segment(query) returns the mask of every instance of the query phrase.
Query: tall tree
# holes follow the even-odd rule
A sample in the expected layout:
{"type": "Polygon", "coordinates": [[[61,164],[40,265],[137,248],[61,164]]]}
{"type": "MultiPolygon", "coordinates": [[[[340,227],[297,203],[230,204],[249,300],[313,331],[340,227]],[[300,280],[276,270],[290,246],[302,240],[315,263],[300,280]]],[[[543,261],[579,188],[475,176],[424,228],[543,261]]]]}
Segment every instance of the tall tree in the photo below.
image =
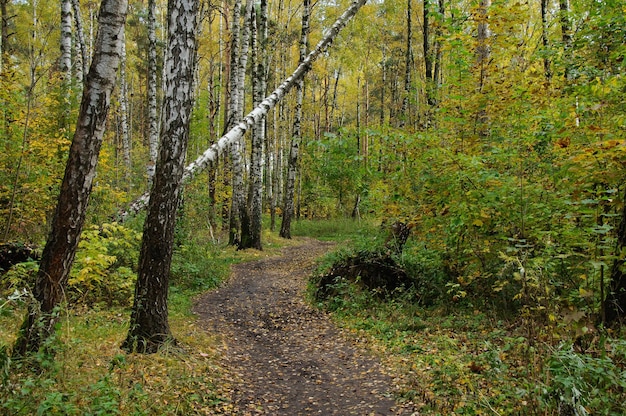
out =
{"type": "Polygon", "coordinates": [[[60,47],[59,70],[63,80],[62,89],[63,87],[62,100],[61,125],[62,131],[66,132],[65,135],[69,137],[69,122],[68,115],[70,111],[72,74],[72,23],[71,0],[61,0],[61,26],[60,47]]]}
{"type": "Polygon", "coordinates": [[[484,137],[488,135],[488,127],[487,125],[489,117],[487,110],[487,103],[488,99],[485,95],[485,87],[488,75],[488,68],[491,55],[490,34],[491,36],[488,20],[489,14],[489,9],[491,6],[491,0],[480,0],[477,11],[477,43],[475,52],[476,62],[476,66],[478,70],[478,85],[477,89],[480,96],[476,118],[475,129],[478,135],[484,137]]]}
{"type": "Polygon", "coordinates": [[[623,202],[622,215],[617,232],[617,239],[616,250],[617,256],[613,262],[611,270],[609,289],[608,294],[604,303],[604,309],[603,313],[605,322],[608,326],[626,322],[626,257],[623,252],[626,247],[626,203],[623,202]]]}
{"type": "MultiPolygon", "coordinates": [[[[263,175],[262,169],[263,145],[265,138],[265,117],[258,120],[255,125],[252,134],[250,167],[249,194],[248,200],[250,224],[248,236],[242,233],[240,248],[254,248],[258,250],[262,249],[261,233],[262,229],[262,205],[263,175]]],[[[253,54],[254,60],[253,64],[254,106],[259,105],[266,93],[266,67],[267,53],[266,49],[267,37],[267,0],[261,0],[258,10],[254,11],[255,32],[253,54]]]]}
{"type": "MultiPolygon", "coordinates": [[[[301,130],[302,108],[304,91],[304,80],[300,79],[296,85],[296,105],[293,124],[292,138],[291,143],[288,162],[287,179],[285,185],[283,212],[280,234],[282,238],[291,238],[291,221],[294,214],[294,200],[295,188],[298,165],[299,147],[302,133],[301,130]]],[[[308,47],[308,36],[310,24],[311,7],[310,0],[303,0],[302,25],[299,49],[299,63],[302,64],[306,58],[308,47]]]]}
{"type": "Polygon", "coordinates": [[[563,47],[565,74],[566,79],[569,80],[572,76],[571,66],[573,41],[572,32],[572,26],[570,12],[570,0],[559,0],[559,6],[561,29],[561,38],[563,47]]]}
{"type": "Polygon", "coordinates": [[[124,165],[124,181],[127,191],[130,190],[131,182],[131,146],[132,146],[129,128],[129,113],[128,90],[128,86],[126,72],[126,46],[125,35],[122,40],[122,45],[119,82],[120,86],[119,97],[119,135],[121,139],[123,163],[124,165]]]}
{"type": "Polygon", "coordinates": [[[157,48],[156,25],[156,0],[148,0],[148,7],[148,79],[147,83],[148,107],[148,134],[149,160],[147,166],[148,184],[152,184],[158,152],[158,136],[157,99],[157,48]]]}
{"type": "Polygon", "coordinates": [[[80,52],[80,65],[77,65],[77,76],[80,82],[84,82],[85,77],[88,72],[89,68],[89,60],[82,21],[82,17],[78,0],[71,0],[73,13],[74,15],[74,20],[76,28],[76,37],[78,44],[80,52]]]}
{"type": "MultiPolygon", "coordinates": [[[[239,121],[239,94],[238,90],[239,74],[238,76],[239,65],[238,65],[241,46],[240,36],[241,28],[240,15],[241,17],[241,0],[235,0],[232,13],[231,22],[231,34],[230,51],[228,93],[227,97],[228,101],[225,113],[224,133],[233,128],[239,121]]],[[[224,213],[223,218],[224,224],[228,224],[229,240],[229,244],[233,245],[238,242],[238,233],[240,226],[238,215],[233,216],[232,213],[238,210],[238,201],[231,199],[230,212],[226,207],[222,208],[224,213]]],[[[234,153],[235,149],[229,149],[231,157],[234,153]]],[[[233,175],[231,182],[233,189],[235,179],[233,175]]],[[[228,169],[225,169],[225,177],[228,173],[228,169]]],[[[226,168],[226,157],[224,163],[226,168]]],[[[231,147],[236,145],[231,144],[231,147]]]]}
{"type": "Polygon", "coordinates": [[[88,201],[91,191],[112,93],[120,60],[121,47],[128,4],[126,0],[103,0],[100,7],[99,26],[92,63],[86,79],[76,128],[71,146],[57,205],[51,225],[51,231],[43,251],[34,289],[34,297],[38,303],[29,305],[28,314],[22,326],[13,350],[15,354],[21,355],[38,350],[44,340],[52,333],[56,319],[55,309],[63,299],[71,266],[74,259],[79,237],[84,223],[88,201]]]}
{"type": "MultiPolygon", "coordinates": [[[[409,105],[411,93],[411,78],[413,63],[414,62],[412,40],[413,35],[412,32],[412,0],[407,0],[407,9],[406,13],[407,19],[406,31],[407,29],[405,51],[405,65],[404,88],[404,93],[402,102],[401,115],[399,122],[400,126],[404,126],[406,124],[411,124],[409,111],[410,109],[409,105]]],[[[360,115],[358,110],[357,113],[357,125],[360,121],[360,115]]],[[[358,78],[358,87],[357,91],[360,91],[360,78],[358,78]]],[[[361,100],[357,99],[357,107],[359,104],[361,100]]]]}
{"type": "MultiPolygon", "coordinates": [[[[243,156],[245,152],[245,142],[242,137],[239,144],[233,143],[231,151],[232,165],[232,193],[229,234],[229,244],[240,245],[242,233],[249,234],[250,226],[250,219],[246,204],[246,196],[244,184],[244,163],[243,156]]],[[[237,80],[235,92],[237,95],[237,107],[235,117],[236,122],[240,122],[243,115],[244,105],[245,80],[252,24],[252,18],[253,4],[252,0],[247,0],[245,11],[243,17],[243,24],[241,32],[241,38],[240,51],[237,64],[237,80]]]]}
{"type": "Polygon", "coordinates": [[[164,71],[165,81],[159,152],[146,220],[144,226],[142,245],[140,253],[138,276],[128,335],[122,346],[125,350],[146,353],[156,352],[162,344],[173,339],[169,326],[167,298],[177,212],[181,198],[184,165],[189,136],[189,128],[194,99],[193,92],[197,46],[196,37],[198,2],[194,0],[168,0],[168,39],[164,71]]]}
{"type": "Polygon", "coordinates": [[[552,77],[551,61],[547,54],[548,54],[549,45],[548,26],[549,0],[541,0],[541,13],[542,31],[541,35],[543,50],[544,76],[548,82],[552,77]]]}

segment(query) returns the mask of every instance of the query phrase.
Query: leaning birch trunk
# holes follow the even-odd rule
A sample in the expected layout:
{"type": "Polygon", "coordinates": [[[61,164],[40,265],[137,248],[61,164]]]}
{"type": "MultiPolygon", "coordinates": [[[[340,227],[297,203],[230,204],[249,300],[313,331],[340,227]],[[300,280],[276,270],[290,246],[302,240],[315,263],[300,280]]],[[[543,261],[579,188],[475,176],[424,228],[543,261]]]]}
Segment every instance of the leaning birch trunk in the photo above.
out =
{"type": "Polygon", "coordinates": [[[138,275],[128,335],[122,346],[124,350],[145,353],[154,353],[166,342],[173,341],[168,321],[168,306],[167,301],[169,277],[172,255],[177,212],[182,192],[182,181],[185,157],[189,138],[189,128],[193,104],[193,94],[196,54],[196,37],[198,2],[186,0],[168,0],[168,40],[164,72],[166,79],[161,128],[161,141],[147,217],[144,226],[142,245],[140,253],[138,275]]]}
{"type": "Polygon", "coordinates": [[[34,296],[36,303],[31,304],[15,345],[14,354],[21,355],[37,351],[45,339],[53,332],[56,321],[55,309],[63,301],[69,275],[84,222],[107,118],[112,93],[120,60],[121,47],[128,4],[126,0],[102,0],[99,27],[92,64],[86,78],[79,114],[56,209],[51,224],[51,231],[43,251],[34,289],[34,296]]]}
{"type": "MultiPolygon", "coordinates": [[[[252,127],[258,120],[266,116],[271,109],[286,95],[303,76],[311,70],[312,64],[331,44],[342,29],[368,0],[356,0],[351,5],[337,20],[331,28],[327,29],[324,37],[319,41],[314,50],[310,52],[304,61],[295,69],[293,73],[255,108],[243,118],[241,122],[232,128],[202,154],[186,167],[183,177],[183,182],[188,182],[214,162],[218,154],[228,148],[232,142],[242,137],[248,129],[252,127]]],[[[126,211],[119,213],[119,219],[123,221],[127,217],[140,211],[146,207],[149,200],[149,194],[144,194],[133,202],[126,211]]]]}
{"type": "MultiPolygon", "coordinates": [[[[287,180],[285,186],[285,195],[281,228],[279,235],[284,238],[291,239],[291,221],[294,214],[294,202],[295,186],[298,166],[299,146],[301,139],[301,129],[302,109],[304,89],[304,81],[302,77],[297,83],[297,90],[296,105],[293,126],[293,132],[288,162],[287,180]]],[[[308,38],[310,15],[310,0],[304,0],[303,5],[302,24],[300,44],[299,59],[300,64],[305,60],[308,46],[308,38]]]]}

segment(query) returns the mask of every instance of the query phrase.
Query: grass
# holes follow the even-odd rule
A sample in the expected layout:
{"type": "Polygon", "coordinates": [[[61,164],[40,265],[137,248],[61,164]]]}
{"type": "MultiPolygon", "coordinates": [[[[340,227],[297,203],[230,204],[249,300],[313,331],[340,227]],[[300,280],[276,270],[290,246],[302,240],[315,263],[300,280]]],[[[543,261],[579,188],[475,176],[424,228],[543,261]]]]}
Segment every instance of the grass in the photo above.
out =
{"type": "MultiPolygon", "coordinates": [[[[552,415],[623,414],[623,404],[626,400],[626,342],[622,334],[597,331],[580,339],[571,337],[571,330],[565,322],[549,321],[509,312],[504,314],[485,306],[478,306],[482,302],[451,302],[446,295],[426,306],[420,303],[421,296],[411,290],[384,300],[358,286],[342,280],[336,284],[334,296],[318,303],[319,307],[329,311],[336,323],[363,345],[368,345],[384,362],[397,383],[396,396],[398,400],[412,402],[424,415],[552,415]]],[[[328,255],[318,273],[323,273],[344,257],[352,253],[349,248],[328,255]]],[[[433,261],[426,267],[413,267],[421,273],[417,279],[435,279],[441,284],[441,276],[433,271],[433,261]]],[[[368,242],[356,241],[353,250],[363,250],[368,242]]],[[[310,285],[309,292],[313,301],[316,287],[310,285]]],[[[370,250],[374,250],[377,243],[369,241],[370,250]]],[[[402,259],[416,266],[415,259],[402,259]]],[[[417,287],[428,289],[428,285],[423,284],[417,287]]]]}
{"type": "Polygon", "coordinates": [[[351,218],[340,218],[332,220],[302,220],[292,222],[292,236],[304,236],[318,239],[326,241],[332,241],[343,242],[361,238],[364,236],[379,232],[377,225],[374,221],[367,219],[356,220],[351,218]]]}
{"type": "MultiPolygon", "coordinates": [[[[491,311],[467,304],[436,302],[427,307],[415,301],[416,296],[400,296],[384,302],[348,284],[343,284],[343,292],[319,306],[331,310],[335,321],[349,334],[364,341],[382,359],[396,380],[398,400],[415,402],[423,415],[451,414],[554,415],[565,410],[575,414],[621,415],[626,389],[626,343],[618,333],[610,337],[596,333],[586,340],[590,353],[584,353],[567,337],[553,338],[554,333],[568,332],[557,322],[546,328],[515,316],[505,319],[491,311]],[[530,339],[528,327],[532,324],[538,337],[530,339]]],[[[217,285],[226,277],[232,264],[275,254],[286,244],[295,244],[266,231],[263,236],[265,251],[239,251],[221,244],[215,245],[209,237],[196,234],[176,247],[170,296],[170,325],[178,344],[153,355],[125,354],[118,348],[128,331],[129,307],[79,306],[64,311],[57,337],[49,346],[55,355],[38,354],[27,361],[7,362],[7,350],[0,347],[0,414],[91,415],[175,415],[232,414],[231,394],[236,377],[219,364],[218,347],[220,341],[199,328],[191,309],[196,295],[217,285]]],[[[380,229],[370,222],[340,219],[336,221],[294,221],[294,237],[305,236],[336,241],[348,241],[360,251],[372,246],[366,238],[376,235],[380,244],[380,229]]],[[[0,346],[12,345],[25,311],[20,302],[2,300],[0,311],[0,346]]],[[[413,259],[413,269],[437,285],[442,285],[434,257],[413,259]]],[[[349,250],[344,243],[338,253],[331,253],[322,264],[327,268],[349,250]]]]}
{"type": "MultiPolygon", "coordinates": [[[[40,354],[23,361],[10,361],[6,350],[14,341],[26,310],[23,302],[0,300],[0,414],[23,415],[173,415],[232,414],[231,396],[233,375],[220,366],[217,350],[220,340],[212,337],[199,327],[191,310],[195,296],[216,286],[227,277],[232,264],[278,254],[283,246],[297,243],[297,238],[306,234],[294,233],[295,241],[280,239],[275,232],[263,231],[264,251],[248,250],[239,251],[222,243],[215,244],[210,236],[196,230],[183,236],[177,245],[173,261],[169,301],[170,327],[178,343],[152,355],[126,354],[119,347],[127,333],[130,314],[130,306],[108,308],[105,302],[89,305],[75,305],[63,311],[56,337],[49,344],[50,354],[40,354]]],[[[317,235],[325,234],[330,238],[340,239],[344,233],[349,235],[350,223],[341,221],[335,227],[331,224],[294,222],[294,226],[318,230],[317,235]]]]}

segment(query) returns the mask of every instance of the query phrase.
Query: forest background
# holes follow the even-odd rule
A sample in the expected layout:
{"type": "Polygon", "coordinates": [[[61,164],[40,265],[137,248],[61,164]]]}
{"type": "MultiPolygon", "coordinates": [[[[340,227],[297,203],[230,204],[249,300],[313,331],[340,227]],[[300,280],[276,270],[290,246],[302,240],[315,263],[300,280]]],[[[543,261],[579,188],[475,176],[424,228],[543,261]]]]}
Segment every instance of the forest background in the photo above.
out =
{"type": "MultiPolygon", "coordinates": [[[[414,278],[416,291],[403,305],[475,313],[489,322],[514,322],[504,336],[485,339],[484,353],[471,360],[477,373],[503,371],[503,356],[515,352],[529,375],[545,374],[544,392],[503,390],[501,401],[488,401],[502,412],[522,411],[511,402],[535,402],[552,411],[567,406],[574,413],[618,414],[623,398],[626,345],[617,332],[604,329],[613,265],[622,260],[622,241],[618,238],[623,209],[626,114],[624,69],[626,49],[626,6],[623,1],[458,1],[418,2],[409,0],[371,2],[364,7],[307,75],[303,91],[299,166],[293,187],[294,218],[313,220],[349,218],[366,223],[407,223],[411,229],[410,241],[396,259],[414,278]]],[[[62,15],[55,2],[2,0],[2,22],[0,196],[2,239],[40,247],[48,234],[48,224],[58,193],[80,100],[84,56],[89,56],[96,30],[97,4],[85,1],[71,12],[82,24],[72,31],[71,66],[63,66],[60,54],[62,15]]],[[[88,221],[66,295],[71,305],[127,306],[133,293],[141,217],[115,223],[116,215],[147,190],[154,158],[150,153],[147,3],[130,1],[126,29],[125,50],[89,207],[88,221]]],[[[187,160],[194,160],[221,136],[229,122],[232,4],[202,3],[194,106],[187,160]]],[[[220,247],[231,228],[232,167],[225,156],[217,166],[187,183],[177,237],[177,254],[183,257],[198,241],[220,247]]],[[[266,229],[274,230],[282,215],[298,96],[290,94],[267,117],[263,147],[263,208],[266,229]]],[[[269,91],[279,84],[298,64],[302,6],[299,2],[273,1],[268,3],[268,34],[259,50],[269,91]]],[[[317,2],[312,7],[310,37],[313,45],[347,5],[340,2],[317,2]]],[[[463,409],[451,391],[434,398],[423,394],[424,386],[406,394],[438,409],[463,409]]],[[[4,296],[13,295],[37,265],[27,261],[3,277],[4,296]]],[[[166,4],[156,1],[157,74],[163,66],[166,4]]],[[[339,295],[325,307],[357,317],[364,304],[353,310],[339,295]]],[[[254,106],[251,75],[245,79],[245,109],[254,106]]],[[[247,136],[243,164],[250,166],[251,138],[247,136]]],[[[378,248],[384,247],[384,237],[371,232],[378,248]]],[[[439,382],[462,368],[447,368],[439,382]]],[[[355,243],[357,253],[373,243],[355,243]]],[[[257,69],[250,58],[248,74],[257,69]]],[[[409,354],[409,342],[398,348],[409,354]]]]}

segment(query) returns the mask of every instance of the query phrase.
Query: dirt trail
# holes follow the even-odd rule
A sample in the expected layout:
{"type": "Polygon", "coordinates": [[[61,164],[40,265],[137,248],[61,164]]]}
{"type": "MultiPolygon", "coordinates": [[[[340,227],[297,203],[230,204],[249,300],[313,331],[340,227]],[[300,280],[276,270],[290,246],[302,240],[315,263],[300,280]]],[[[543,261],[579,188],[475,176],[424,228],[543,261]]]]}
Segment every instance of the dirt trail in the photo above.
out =
{"type": "Polygon", "coordinates": [[[303,298],[307,278],[314,266],[314,259],[330,249],[330,244],[306,238],[300,245],[285,248],[280,256],[234,266],[231,278],[222,288],[205,294],[198,299],[194,307],[202,325],[209,331],[221,337],[224,366],[235,376],[233,398],[238,415],[385,415],[412,414],[408,410],[398,409],[389,394],[392,387],[392,379],[383,373],[378,361],[348,338],[342,335],[325,314],[307,305],[303,298]]]}

